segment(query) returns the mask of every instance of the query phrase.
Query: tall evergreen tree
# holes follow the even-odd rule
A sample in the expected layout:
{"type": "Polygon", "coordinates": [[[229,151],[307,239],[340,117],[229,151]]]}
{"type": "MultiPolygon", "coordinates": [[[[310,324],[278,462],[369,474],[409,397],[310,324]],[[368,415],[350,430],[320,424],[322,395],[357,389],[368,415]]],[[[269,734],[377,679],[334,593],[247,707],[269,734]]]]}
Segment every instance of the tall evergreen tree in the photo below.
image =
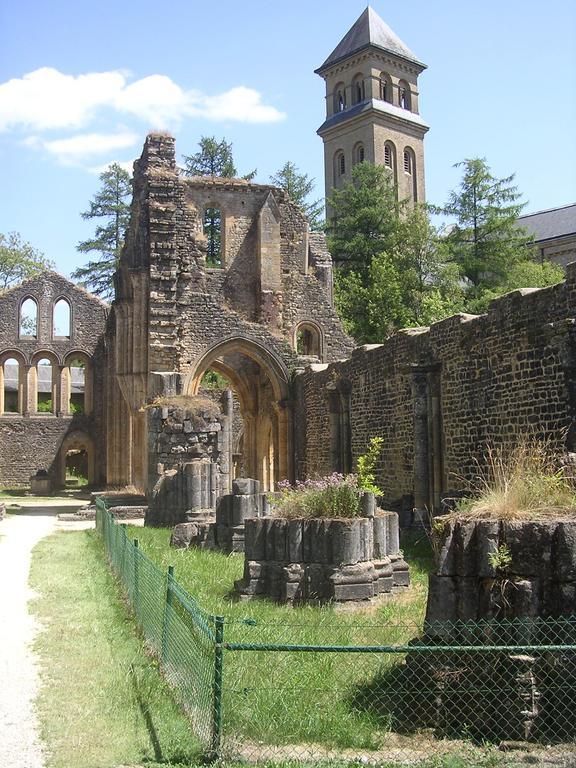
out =
{"type": "Polygon", "coordinates": [[[514,175],[499,179],[493,176],[485,158],[474,158],[465,160],[455,165],[464,170],[459,189],[451,191],[446,205],[433,207],[433,211],[452,217],[455,221],[441,241],[443,259],[456,265],[462,277],[466,300],[466,308],[471,311],[483,311],[487,306],[489,300],[507,291],[522,287],[539,287],[551,284],[561,279],[561,270],[551,264],[539,265],[538,269],[533,268],[534,251],[532,237],[518,225],[517,220],[524,206],[518,188],[513,184],[514,175]],[[530,286],[522,284],[526,279],[530,282],[530,286]]]}
{"type": "Polygon", "coordinates": [[[320,231],[323,227],[322,217],[324,206],[322,199],[307,201],[314,188],[315,180],[304,173],[300,173],[298,168],[293,162],[289,161],[270,178],[271,183],[285,190],[291,200],[300,207],[307,218],[312,231],[320,231]]]}
{"type": "Polygon", "coordinates": [[[109,300],[113,295],[113,275],[118,265],[130,216],[131,178],[127,171],[114,162],[99,177],[102,184],[101,188],[90,203],[89,209],[80,215],[85,219],[101,219],[104,223],[96,226],[94,237],[78,244],[77,250],[86,253],[97,252],[101,258],[90,262],[72,272],[72,277],[88,287],[95,293],[109,300]]]}
{"type": "MultiPolygon", "coordinates": [[[[186,176],[213,176],[229,178],[238,178],[238,172],[235,166],[232,151],[232,144],[224,139],[218,140],[214,136],[210,137],[202,136],[199,142],[200,150],[195,155],[183,155],[185,165],[183,171],[186,176]]],[[[257,171],[255,169],[241,178],[250,181],[255,177],[257,171]]]]}
{"type": "Polygon", "coordinates": [[[25,279],[43,270],[54,268],[54,264],[28,242],[24,241],[19,233],[11,232],[6,235],[0,232],[0,290],[9,288],[20,283],[25,279]]]}

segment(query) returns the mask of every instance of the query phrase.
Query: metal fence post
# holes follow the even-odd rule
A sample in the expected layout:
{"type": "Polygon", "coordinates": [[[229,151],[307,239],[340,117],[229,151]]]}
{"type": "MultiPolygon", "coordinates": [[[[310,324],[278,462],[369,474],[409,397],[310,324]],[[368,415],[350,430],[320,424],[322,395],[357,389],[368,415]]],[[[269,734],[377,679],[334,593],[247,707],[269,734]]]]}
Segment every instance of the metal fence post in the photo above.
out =
{"type": "Polygon", "coordinates": [[[223,679],[224,627],[225,617],[221,616],[214,616],[215,628],[215,645],[214,668],[213,691],[213,704],[212,725],[211,760],[217,760],[220,754],[222,730],[222,707],[223,679]]]}
{"type": "Polygon", "coordinates": [[[134,551],[134,598],[133,596],[134,604],[134,612],[138,620],[140,618],[139,613],[139,547],[139,543],[137,539],[133,539],[134,551]]]}
{"type": "Polygon", "coordinates": [[[161,653],[161,658],[163,663],[166,663],[168,654],[169,627],[170,621],[170,615],[172,603],[172,596],[171,583],[173,576],[174,570],[173,566],[168,566],[166,586],[166,596],[165,605],[162,628],[161,653]]]}

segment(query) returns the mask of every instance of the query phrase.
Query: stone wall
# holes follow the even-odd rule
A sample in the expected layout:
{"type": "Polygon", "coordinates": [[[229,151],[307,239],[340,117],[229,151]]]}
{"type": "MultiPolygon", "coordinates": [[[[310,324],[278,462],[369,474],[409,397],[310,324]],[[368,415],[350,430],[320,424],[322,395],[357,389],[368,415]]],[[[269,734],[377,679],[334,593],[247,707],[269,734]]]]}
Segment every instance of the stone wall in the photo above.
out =
{"type": "Polygon", "coordinates": [[[439,508],[442,497],[462,487],[463,483],[473,477],[486,459],[487,445],[507,447],[530,434],[548,437],[559,450],[575,450],[574,413],[576,386],[576,356],[574,306],[576,291],[576,265],[569,266],[565,283],[545,289],[516,291],[493,301],[486,316],[457,315],[427,328],[401,331],[383,344],[358,348],[348,360],[328,365],[313,365],[296,378],[296,460],[299,477],[329,473],[338,468],[338,440],[347,439],[353,462],[366,450],[370,437],[381,436],[385,443],[377,471],[377,482],[384,490],[386,502],[410,508],[439,508]],[[334,405],[336,394],[341,404],[334,405]]]}
{"type": "MultiPolygon", "coordinates": [[[[0,413],[0,485],[27,485],[30,477],[39,469],[48,469],[55,487],[63,482],[66,450],[71,447],[83,447],[88,451],[90,479],[98,485],[106,481],[106,457],[104,427],[104,406],[103,335],[109,308],[106,303],[54,272],[46,272],[27,280],[18,286],[0,293],[0,368],[8,359],[15,358],[19,363],[19,413],[0,413]],[[48,359],[52,366],[52,391],[53,413],[37,413],[36,389],[37,364],[40,359],[48,359]],[[78,358],[85,364],[85,413],[71,413],[69,405],[69,364],[78,358]],[[24,336],[19,333],[20,306],[29,297],[37,303],[37,326],[34,335],[24,336]],[[70,327],[67,336],[55,336],[53,332],[53,307],[61,299],[66,299],[70,308],[70,327]]],[[[0,374],[0,387],[5,386],[0,374]]]]}

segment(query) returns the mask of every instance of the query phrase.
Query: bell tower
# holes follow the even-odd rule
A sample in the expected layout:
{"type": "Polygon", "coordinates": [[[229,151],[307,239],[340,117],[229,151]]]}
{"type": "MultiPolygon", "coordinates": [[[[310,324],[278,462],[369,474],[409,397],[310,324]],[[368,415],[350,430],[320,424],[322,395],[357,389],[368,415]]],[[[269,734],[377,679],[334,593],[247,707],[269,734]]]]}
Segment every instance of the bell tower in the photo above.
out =
{"type": "Polygon", "coordinates": [[[326,120],[317,131],[324,143],[325,175],[325,192],[327,200],[333,189],[350,180],[352,166],[364,160],[390,168],[398,188],[399,197],[421,202],[425,200],[424,154],[423,139],[428,127],[419,115],[417,78],[426,68],[378,15],[368,6],[327,59],[316,71],[326,82],[326,120]]]}

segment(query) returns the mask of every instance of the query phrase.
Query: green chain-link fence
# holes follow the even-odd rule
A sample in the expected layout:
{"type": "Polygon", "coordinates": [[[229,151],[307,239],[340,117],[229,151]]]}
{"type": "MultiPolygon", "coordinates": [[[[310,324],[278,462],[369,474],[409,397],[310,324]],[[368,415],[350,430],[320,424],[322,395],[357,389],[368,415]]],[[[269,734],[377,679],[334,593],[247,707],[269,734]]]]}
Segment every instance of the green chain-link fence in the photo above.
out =
{"type": "Polygon", "coordinates": [[[114,520],[99,499],[97,503],[97,524],[113,567],[121,581],[147,641],[187,713],[208,757],[258,761],[315,761],[332,758],[395,764],[449,766],[454,755],[465,755],[468,764],[481,766],[483,759],[502,760],[503,765],[547,764],[576,767],[576,617],[431,625],[391,622],[367,614],[337,614],[330,610],[285,610],[272,620],[217,616],[206,612],[176,580],[171,570],[162,572],[114,520]]]}

